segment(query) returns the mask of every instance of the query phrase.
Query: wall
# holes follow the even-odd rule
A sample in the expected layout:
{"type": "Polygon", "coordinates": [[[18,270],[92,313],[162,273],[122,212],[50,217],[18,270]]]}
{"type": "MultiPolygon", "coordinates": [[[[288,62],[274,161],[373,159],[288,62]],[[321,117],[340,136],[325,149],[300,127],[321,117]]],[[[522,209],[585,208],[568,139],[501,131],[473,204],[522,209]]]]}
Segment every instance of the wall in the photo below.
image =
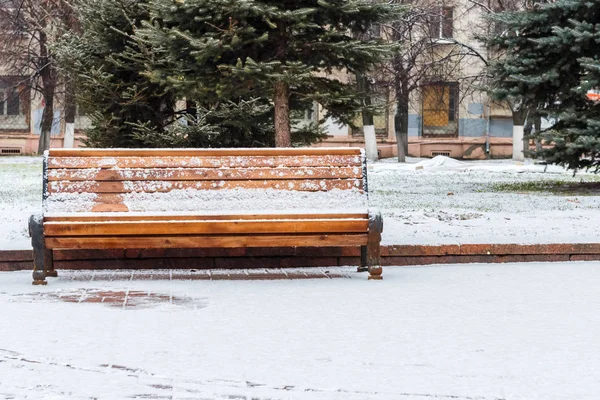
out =
{"type": "MultiPolygon", "coordinates": [[[[39,138],[39,135],[31,134],[13,134],[15,133],[4,134],[0,133],[0,149],[20,149],[22,155],[32,155],[37,154],[39,138]]],[[[51,136],[51,148],[60,148],[63,146],[64,136],[62,135],[51,136]]],[[[80,133],[76,133],[74,145],[76,147],[82,147],[83,145],[82,140],[86,137],[80,133]]]]}

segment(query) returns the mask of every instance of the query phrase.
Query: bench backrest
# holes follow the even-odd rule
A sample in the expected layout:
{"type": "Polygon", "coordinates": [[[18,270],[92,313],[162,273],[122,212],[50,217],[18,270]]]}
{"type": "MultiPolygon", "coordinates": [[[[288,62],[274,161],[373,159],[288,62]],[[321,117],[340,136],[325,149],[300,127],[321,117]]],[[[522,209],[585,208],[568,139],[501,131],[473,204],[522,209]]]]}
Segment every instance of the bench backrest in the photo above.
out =
{"type": "Polygon", "coordinates": [[[208,199],[200,197],[192,199],[194,192],[226,193],[228,189],[249,192],[281,191],[292,192],[350,192],[366,197],[367,189],[365,156],[359,148],[299,148],[295,149],[50,149],[44,161],[44,210],[52,212],[80,212],[129,211],[132,207],[126,202],[136,198],[157,203],[156,193],[179,192],[177,196],[165,199],[172,202],[182,197],[181,193],[198,203],[208,199]]]}

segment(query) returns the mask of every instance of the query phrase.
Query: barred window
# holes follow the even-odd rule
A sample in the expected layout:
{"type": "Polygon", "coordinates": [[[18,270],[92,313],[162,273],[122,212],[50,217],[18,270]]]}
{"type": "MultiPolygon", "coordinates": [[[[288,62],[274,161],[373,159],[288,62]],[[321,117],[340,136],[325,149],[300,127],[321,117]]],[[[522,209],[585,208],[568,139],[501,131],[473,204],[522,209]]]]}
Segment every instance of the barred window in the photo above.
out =
{"type": "Polygon", "coordinates": [[[24,109],[28,106],[22,102],[27,103],[29,98],[28,88],[22,83],[24,78],[18,77],[0,77],[0,115],[24,115],[24,109]]]}
{"type": "Polygon", "coordinates": [[[457,135],[458,131],[458,122],[459,88],[457,82],[438,82],[425,85],[422,89],[422,124],[424,137],[452,137],[457,135]]]}
{"type": "Polygon", "coordinates": [[[22,114],[20,111],[20,105],[19,92],[11,88],[6,88],[4,89],[0,89],[0,115],[18,115],[22,114]]]}

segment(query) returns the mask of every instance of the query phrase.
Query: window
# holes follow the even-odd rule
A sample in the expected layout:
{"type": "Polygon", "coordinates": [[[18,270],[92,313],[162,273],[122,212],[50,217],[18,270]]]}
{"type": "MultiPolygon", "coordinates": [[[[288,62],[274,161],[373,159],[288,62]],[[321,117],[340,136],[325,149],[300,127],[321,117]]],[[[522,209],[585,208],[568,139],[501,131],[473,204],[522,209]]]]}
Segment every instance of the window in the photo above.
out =
{"type": "Polygon", "coordinates": [[[17,0],[4,0],[0,2],[0,34],[25,34],[25,23],[22,14],[22,6],[17,0]]]}
{"type": "Polygon", "coordinates": [[[429,19],[429,26],[430,34],[432,38],[437,38],[441,39],[453,37],[453,7],[440,7],[433,12],[429,19]]]}
{"type": "MultiPolygon", "coordinates": [[[[381,110],[385,110],[389,103],[390,95],[387,89],[379,87],[380,88],[375,87],[373,92],[370,93],[370,98],[372,106],[376,106],[381,110]]],[[[373,114],[373,122],[375,129],[375,133],[377,137],[387,137],[389,133],[388,130],[388,118],[389,118],[387,110],[385,112],[373,114]]],[[[362,113],[358,113],[353,121],[354,125],[351,130],[351,135],[357,137],[364,137],[362,113]]]]}
{"type": "Polygon", "coordinates": [[[313,103],[312,105],[308,106],[302,111],[301,118],[306,121],[309,122],[316,122],[317,118],[317,113],[318,107],[317,103],[313,103]]]}
{"type": "Polygon", "coordinates": [[[8,77],[0,77],[0,115],[16,116],[24,114],[24,109],[27,109],[29,97],[28,90],[23,82],[24,77],[8,77]]]}
{"type": "Polygon", "coordinates": [[[458,84],[451,82],[441,82],[427,85],[422,88],[422,109],[423,137],[444,137],[457,135],[458,123],[458,109],[459,99],[458,84]]]}
{"type": "Polygon", "coordinates": [[[313,111],[312,109],[308,109],[306,110],[305,111],[305,119],[308,120],[313,120],[313,111]]]}
{"type": "Polygon", "coordinates": [[[456,121],[458,98],[458,86],[454,84],[447,85],[449,90],[448,103],[448,107],[449,121],[454,122],[456,121]]]}
{"type": "Polygon", "coordinates": [[[9,88],[0,89],[0,115],[20,115],[20,104],[19,93],[15,89],[9,88]]]}

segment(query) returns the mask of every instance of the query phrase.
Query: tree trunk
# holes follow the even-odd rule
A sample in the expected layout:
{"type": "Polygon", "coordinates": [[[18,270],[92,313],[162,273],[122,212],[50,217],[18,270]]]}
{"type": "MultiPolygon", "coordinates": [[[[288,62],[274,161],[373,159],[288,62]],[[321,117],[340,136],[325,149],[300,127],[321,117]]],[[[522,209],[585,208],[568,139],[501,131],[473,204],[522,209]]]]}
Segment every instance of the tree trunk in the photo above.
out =
{"type": "MultiPolygon", "coordinates": [[[[291,147],[290,101],[290,90],[288,82],[278,81],[274,85],[274,117],[275,147],[291,147]]],[[[288,37],[287,26],[284,21],[277,22],[277,28],[273,33],[273,39],[276,44],[276,48],[277,52],[276,56],[281,65],[282,71],[285,69],[288,37]]]]}
{"type": "Polygon", "coordinates": [[[527,153],[529,145],[529,140],[530,140],[533,128],[533,123],[531,119],[532,118],[528,118],[526,123],[523,128],[523,142],[524,156],[527,157],[528,155],[527,153]]]}
{"type": "Polygon", "coordinates": [[[192,100],[186,99],[186,113],[194,118],[198,117],[197,116],[197,106],[196,102],[192,100]]]}
{"type": "Polygon", "coordinates": [[[535,139],[535,143],[536,153],[537,159],[542,159],[542,154],[541,154],[543,149],[542,146],[542,142],[540,136],[539,137],[541,130],[541,116],[537,115],[536,116],[534,121],[535,133],[536,137],[535,139]]]}
{"type": "Polygon", "coordinates": [[[65,134],[63,146],[65,148],[74,148],[74,125],[76,113],[76,103],[74,82],[71,77],[67,76],[67,79],[65,83],[65,134]]]}
{"type": "MultiPolygon", "coordinates": [[[[362,110],[362,116],[363,132],[365,143],[365,150],[367,159],[371,161],[378,161],[378,151],[373,116],[369,110],[362,110]]],[[[364,94],[364,106],[371,106],[371,101],[368,78],[362,74],[356,74],[357,84],[357,89],[364,94]]]]}
{"type": "Polygon", "coordinates": [[[518,110],[513,110],[513,148],[512,157],[514,161],[524,161],[524,124],[527,117],[527,110],[523,109],[518,110]]]}
{"type": "Polygon", "coordinates": [[[512,159],[515,161],[524,161],[524,143],[523,139],[524,135],[524,125],[513,125],[513,148],[512,159]]]}
{"type": "Polygon", "coordinates": [[[407,82],[402,81],[400,77],[397,76],[395,80],[396,102],[396,112],[394,120],[395,132],[397,142],[398,162],[406,162],[406,157],[408,154],[408,128],[409,106],[409,95],[407,82]]]}
{"type": "Polygon", "coordinates": [[[274,116],[275,138],[275,147],[291,147],[290,113],[289,106],[289,86],[286,82],[279,81],[274,84],[274,116]]]}
{"type": "Polygon", "coordinates": [[[40,60],[42,67],[40,70],[40,75],[42,82],[42,92],[44,103],[44,107],[42,115],[40,137],[38,147],[38,154],[44,154],[42,153],[50,148],[50,137],[53,123],[54,111],[54,96],[56,84],[56,79],[50,57],[48,53],[46,32],[40,31],[39,36],[40,56],[40,60]]]}
{"type": "MultiPolygon", "coordinates": [[[[65,77],[65,133],[63,145],[64,148],[74,148],[74,137],[75,121],[77,109],[75,77],[68,73],[65,77]]],[[[65,2],[60,4],[63,17],[62,21],[68,33],[80,35],[81,33],[81,27],[78,20],[73,11],[72,5],[65,2]]]]}
{"type": "Polygon", "coordinates": [[[523,152],[524,158],[529,158],[530,155],[529,150],[530,139],[530,135],[523,134],[523,152]]]}
{"type": "Polygon", "coordinates": [[[539,125],[541,121],[540,117],[535,108],[533,108],[528,111],[526,119],[526,123],[524,127],[523,145],[524,153],[524,157],[529,158],[533,154],[530,151],[530,141],[535,135],[532,134],[535,126],[535,133],[537,134],[539,131],[539,125]]]}

